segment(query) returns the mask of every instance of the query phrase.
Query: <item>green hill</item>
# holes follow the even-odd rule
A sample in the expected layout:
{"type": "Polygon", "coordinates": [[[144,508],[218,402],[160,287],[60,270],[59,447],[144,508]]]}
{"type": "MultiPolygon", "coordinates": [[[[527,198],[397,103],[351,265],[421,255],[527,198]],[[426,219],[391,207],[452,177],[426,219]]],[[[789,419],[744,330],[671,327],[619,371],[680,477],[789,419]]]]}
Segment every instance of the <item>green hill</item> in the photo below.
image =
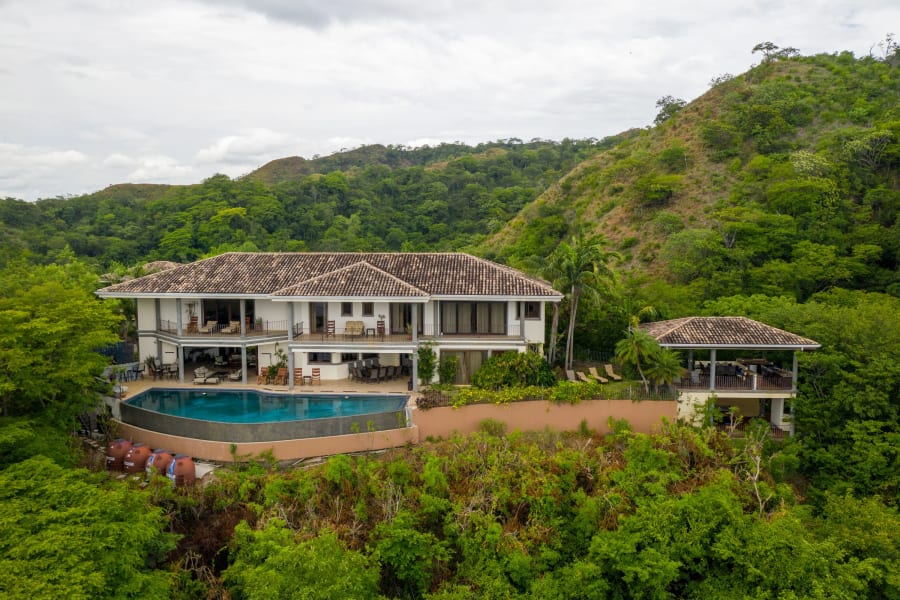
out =
{"type": "Polygon", "coordinates": [[[660,276],[667,285],[676,285],[695,302],[719,296],[760,291],[803,298],[834,285],[900,294],[897,265],[900,254],[900,237],[896,231],[897,209],[900,204],[900,70],[886,61],[843,54],[768,59],[739,77],[723,77],[708,92],[661,123],[580,164],[481,246],[482,253],[518,265],[532,264],[578,228],[606,235],[613,247],[623,253],[634,280],[660,276]]]}
{"type": "Polygon", "coordinates": [[[707,93],[680,109],[678,102],[666,107],[660,125],[600,140],[505,140],[473,146],[450,144],[419,148],[373,145],[308,160],[296,157],[276,160],[237,180],[220,174],[191,186],[118,185],[89,195],[28,202],[0,200],[0,239],[9,252],[27,251],[38,260],[50,263],[66,246],[104,271],[116,262],[128,265],[153,260],[187,261],[228,250],[467,250],[522,267],[539,264],[559,242],[577,231],[603,233],[623,256],[628,282],[671,315],[696,311],[703,301],[723,296],[761,292],[804,299],[817,291],[836,286],[900,294],[897,266],[900,244],[895,228],[900,197],[897,169],[900,158],[900,72],[890,61],[844,54],[802,57],[774,54],[739,77],[719,77],[707,93]]]}

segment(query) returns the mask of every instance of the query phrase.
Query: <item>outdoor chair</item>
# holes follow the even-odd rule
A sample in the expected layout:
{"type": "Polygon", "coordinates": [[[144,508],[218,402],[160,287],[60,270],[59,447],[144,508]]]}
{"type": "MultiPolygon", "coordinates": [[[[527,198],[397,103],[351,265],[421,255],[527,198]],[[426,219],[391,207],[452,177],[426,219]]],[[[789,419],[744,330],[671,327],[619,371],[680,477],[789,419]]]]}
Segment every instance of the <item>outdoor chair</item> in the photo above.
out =
{"type": "Polygon", "coordinates": [[[602,383],[607,383],[610,381],[605,377],[601,376],[598,372],[594,366],[588,368],[589,375],[599,382],[602,383]]]}
{"type": "Polygon", "coordinates": [[[577,378],[582,382],[587,383],[592,383],[595,382],[591,379],[584,373],[580,371],[577,371],[576,374],[577,378]]]}
{"type": "Polygon", "coordinates": [[[566,374],[568,381],[574,382],[578,382],[578,380],[573,370],[566,370],[566,374]]]}
{"type": "Polygon", "coordinates": [[[262,385],[267,383],[268,376],[267,369],[264,368],[259,371],[257,379],[257,385],[262,385]]]}
{"type": "Polygon", "coordinates": [[[208,334],[214,332],[217,325],[217,320],[207,320],[205,325],[199,328],[198,331],[200,333],[204,333],[208,334]]]}
{"type": "Polygon", "coordinates": [[[277,374],[276,374],[274,382],[275,385],[287,385],[287,368],[278,368],[277,374]]]}
{"type": "Polygon", "coordinates": [[[311,385],[321,385],[321,375],[320,368],[312,368],[311,385]]]}
{"type": "Polygon", "coordinates": [[[336,328],[334,320],[328,320],[326,323],[326,329],[324,333],[324,337],[335,337],[336,333],[336,328]]]}
{"type": "Polygon", "coordinates": [[[614,372],[613,365],[607,362],[604,366],[605,371],[608,377],[614,381],[621,381],[622,377],[614,372]]]}
{"type": "Polygon", "coordinates": [[[232,334],[240,332],[240,321],[230,321],[228,326],[222,328],[221,333],[224,334],[232,334]]]}
{"type": "Polygon", "coordinates": [[[293,380],[295,386],[303,385],[303,368],[294,368],[294,376],[293,380]]]}
{"type": "Polygon", "coordinates": [[[356,338],[362,336],[364,332],[364,321],[347,321],[345,325],[345,336],[352,338],[356,338]]]}

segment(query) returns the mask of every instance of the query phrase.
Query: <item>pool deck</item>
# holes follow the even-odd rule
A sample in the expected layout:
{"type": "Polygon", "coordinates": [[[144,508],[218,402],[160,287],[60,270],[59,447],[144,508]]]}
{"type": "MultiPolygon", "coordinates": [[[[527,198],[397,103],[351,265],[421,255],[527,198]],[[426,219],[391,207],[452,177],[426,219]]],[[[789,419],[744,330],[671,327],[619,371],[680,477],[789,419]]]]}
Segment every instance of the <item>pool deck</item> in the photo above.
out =
{"type": "Polygon", "coordinates": [[[278,392],[309,393],[349,393],[372,394],[414,394],[407,391],[407,379],[401,379],[378,383],[354,381],[346,379],[340,380],[322,380],[321,385],[303,386],[297,385],[292,390],[286,385],[270,385],[243,384],[239,382],[226,381],[218,384],[210,384],[196,385],[192,383],[180,383],[175,380],[155,380],[151,377],[123,383],[127,391],[123,399],[127,399],[142,391],[152,388],[171,388],[194,389],[243,389],[278,392]]]}
{"type": "MultiPolygon", "coordinates": [[[[274,457],[279,460],[298,459],[354,452],[380,450],[418,442],[418,428],[413,425],[407,428],[305,439],[233,444],[228,442],[207,441],[169,435],[143,429],[118,421],[118,434],[131,440],[145,443],[154,448],[162,448],[217,462],[231,462],[237,457],[256,456],[262,452],[271,451],[274,457]]],[[[155,380],[151,377],[122,383],[127,390],[122,398],[113,399],[114,403],[122,401],[150,388],[170,388],[204,390],[219,389],[252,390],[298,394],[315,393],[397,394],[408,397],[407,408],[415,409],[414,392],[407,391],[407,378],[378,383],[363,382],[347,380],[322,380],[321,385],[305,386],[295,386],[292,391],[287,385],[259,385],[228,381],[218,384],[206,384],[180,383],[174,380],[155,380]]],[[[117,405],[112,411],[117,419],[120,412],[117,405]]]]}

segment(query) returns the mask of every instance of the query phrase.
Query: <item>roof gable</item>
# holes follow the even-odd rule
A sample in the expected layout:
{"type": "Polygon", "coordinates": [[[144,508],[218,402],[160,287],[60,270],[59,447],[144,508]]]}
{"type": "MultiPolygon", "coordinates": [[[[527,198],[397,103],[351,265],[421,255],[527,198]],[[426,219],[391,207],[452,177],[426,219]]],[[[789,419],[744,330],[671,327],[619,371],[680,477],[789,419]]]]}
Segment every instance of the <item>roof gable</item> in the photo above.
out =
{"type": "Polygon", "coordinates": [[[428,297],[425,292],[364,261],[360,262],[317,276],[275,292],[274,296],[297,297],[428,297]]]}
{"type": "Polygon", "coordinates": [[[812,349],[821,347],[815,341],[748,318],[731,316],[732,317],[692,317],[642,324],[639,328],[652,336],[664,347],[704,348],[779,348],[812,349]]]}

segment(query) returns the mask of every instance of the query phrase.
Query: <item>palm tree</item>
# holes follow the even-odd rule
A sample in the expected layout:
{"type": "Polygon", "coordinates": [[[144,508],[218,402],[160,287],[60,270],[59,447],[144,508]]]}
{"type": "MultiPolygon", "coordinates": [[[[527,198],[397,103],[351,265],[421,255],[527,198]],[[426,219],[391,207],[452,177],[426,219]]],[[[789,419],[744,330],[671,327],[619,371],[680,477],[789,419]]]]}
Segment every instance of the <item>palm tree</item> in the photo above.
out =
{"type": "MultiPolygon", "coordinates": [[[[594,296],[598,293],[600,285],[613,279],[614,275],[609,265],[612,260],[620,258],[618,253],[605,250],[605,239],[601,234],[585,239],[581,233],[572,238],[571,244],[562,241],[548,258],[545,275],[552,280],[555,286],[566,294],[568,305],[568,331],[564,364],[566,369],[571,369],[573,360],[574,332],[579,302],[584,295],[594,296]]],[[[556,330],[555,322],[551,332],[550,351],[550,363],[555,358],[556,330]]]]}
{"type": "Polygon", "coordinates": [[[679,353],[668,348],[661,348],[659,352],[648,362],[646,370],[646,375],[657,388],[663,385],[671,385],[677,379],[683,376],[687,369],[682,365],[681,356],[679,353]]]}
{"type": "Polygon", "coordinates": [[[631,365],[637,369],[645,389],[648,387],[647,379],[642,369],[642,364],[649,364],[661,351],[657,341],[651,336],[642,330],[630,327],[626,332],[626,336],[616,344],[615,348],[617,361],[621,364],[631,365]]]}

